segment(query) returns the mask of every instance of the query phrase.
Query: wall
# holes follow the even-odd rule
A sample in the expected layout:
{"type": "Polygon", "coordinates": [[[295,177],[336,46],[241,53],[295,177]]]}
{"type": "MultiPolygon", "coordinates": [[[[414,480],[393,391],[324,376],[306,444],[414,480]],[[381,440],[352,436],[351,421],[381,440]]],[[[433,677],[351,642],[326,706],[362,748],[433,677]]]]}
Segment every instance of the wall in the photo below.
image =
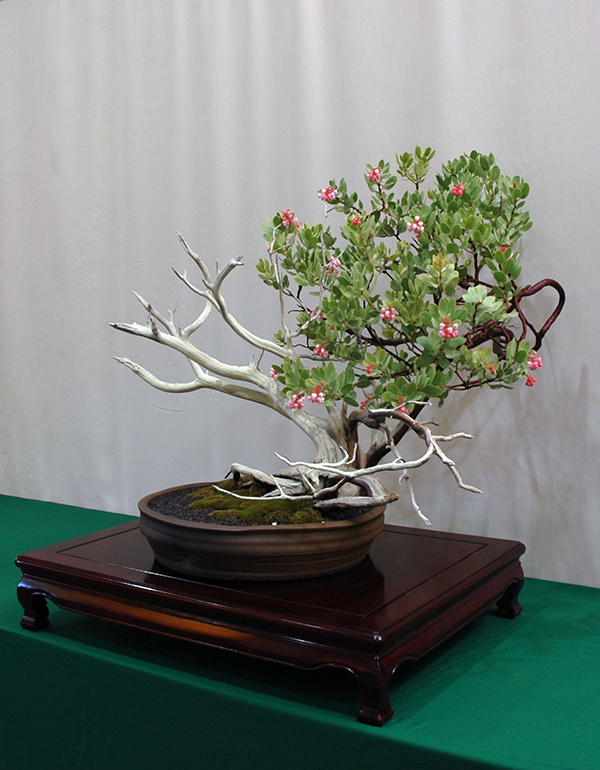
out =
{"type": "MultiPolygon", "coordinates": [[[[252,263],[265,253],[259,225],[278,209],[293,208],[302,220],[317,221],[324,213],[315,191],[341,175],[359,188],[364,166],[421,144],[436,147],[439,162],[474,148],[495,153],[504,171],[525,177],[533,189],[528,203],[535,226],[522,245],[524,282],[552,276],[566,287],[569,305],[543,351],[545,364],[535,388],[462,395],[435,417],[443,431],[467,430],[477,438],[452,450],[466,481],[485,489],[480,497],[459,491],[444,468],[430,466],[414,477],[421,504],[437,528],[519,539],[527,544],[526,572],[533,576],[600,586],[598,440],[597,245],[600,239],[597,205],[600,6],[593,0],[388,1],[302,0],[295,2],[212,0],[1,0],[0,15],[0,492],[134,514],[137,500],[148,491],[194,480],[221,478],[233,460],[275,470],[274,450],[306,459],[312,447],[283,420],[252,405],[204,392],[175,396],[154,391],[112,360],[113,355],[127,355],[168,380],[189,379],[187,367],[173,354],[110,329],[109,321],[144,320],[145,313],[130,293],[134,289],[166,311],[179,300],[177,316],[182,325],[194,316],[195,302],[169,268],[191,267],[174,234],[179,230],[210,263],[243,253],[246,264],[228,280],[227,299],[242,321],[267,335],[278,318],[276,299],[258,280],[252,263]]],[[[214,322],[202,343],[232,363],[246,361],[250,351],[214,322]]],[[[405,493],[390,511],[390,521],[418,525],[405,493]]]]}

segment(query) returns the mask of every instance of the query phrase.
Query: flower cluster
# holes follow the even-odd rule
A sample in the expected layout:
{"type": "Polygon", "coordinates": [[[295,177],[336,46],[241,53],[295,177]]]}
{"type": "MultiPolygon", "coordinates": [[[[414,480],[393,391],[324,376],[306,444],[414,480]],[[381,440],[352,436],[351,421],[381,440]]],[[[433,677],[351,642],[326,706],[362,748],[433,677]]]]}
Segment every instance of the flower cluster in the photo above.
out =
{"type": "Polygon", "coordinates": [[[272,366],[269,373],[269,377],[270,377],[275,380],[277,380],[279,376],[279,374],[272,366]]]}
{"type": "Polygon", "coordinates": [[[318,194],[320,199],[326,202],[333,202],[337,197],[338,191],[331,186],[326,187],[328,188],[322,188],[318,194]]]}
{"type": "Polygon", "coordinates": [[[290,409],[300,409],[304,408],[305,402],[305,396],[299,392],[297,390],[288,401],[288,405],[290,409]]]}
{"type": "Polygon", "coordinates": [[[531,387],[533,387],[536,383],[536,378],[532,375],[528,375],[526,379],[526,386],[531,387]]]}
{"type": "Polygon", "coordinates": [[[408,223],[407,229],[415,234],[418,239],[424,231],[424,224],[421,217],[417,215],[412,222],[408,223]]]}
{"type": "Polygon", "coordinates": [[[367,178],[369,182],[374,183],[379,183],[382,178],[382,172],[380,167],[375,167],[367,174],[367,178]]]}
{"type": "Polygon", "coordinates": [[[452,323],[447,315],[444,319],[439,325],[439,333],[440,337],[447,339],[456,338],[459,334],[458,330],[459,326],[458,323],[452,323]]]}
{"type": "Polygon", "coordinates": [[[307,397],[310,402],[314,403],[318,403],[323,404],[325,401],[324,383],[321,383],[310,390],[307,397]]]}
{"type": "MultiPolygon", "coordinates": [[[[532,346],[526,337],[536,334],[520,310],[520,298],[534,296],[518,287],[521,269],[518,242],[532,224],[523,206],[529,187],[518,177],[504,177],[492,156],[474,152],[443,164],[431,190],[423,185],[433,153],[416,148],[415,152],[397,156],[397,174],[384,161],[364,168],[363,184],[371,200],[363,202],[342,179],[328,179],[322,189],[314,188],[326,214],[320,224],[301,223],[296,234],[296,215],[288,209],[279,210],[264,229],[265,238],[278,257],[261,260],[258,271],[266,284],[280,291],[280,301],[289,302],[297,319],[296,330],[290,329],[293,349],[276,368],[282,403],[304,411],[290,413],[301,418],[324,402],[332,414],[335,406],[395,412],[395,417],[418,416],[423,404],[438,400],[441,406],[450,394],[487,386],[533,385],[539,377],[541,336],[532,346]],[[328,222],[338,212],[338,224],[328,222]]],[[[539,289],[554,288],[562,296],[562,289],[552,280],[539,282],[539,289]]],[[[287,329],[277,331],[276,344],[285,345],[287,329]]]]}
{"type": "Polygon", "coordinates": [[[341,260],[337,257],[332,257],[329,261],[327,268],[326,274],[327,276],[332,275],[339,276],[341,269],[341,260]]]}
{"type": "Polygon", "coordinates": [[[396,411],[406,414],[408,414],[408,410],[406,406],[404,406],[403,398],[399,397],[397,404],[397,408],[396,411]]]}
{"type": "Polygon", "coordinates": [[[288,228],[293,228],[297,231],[300,227],[300,223],[294,212],[289,209],[285,211],[280,211],[279,214],[283,227],[288,228]]]}

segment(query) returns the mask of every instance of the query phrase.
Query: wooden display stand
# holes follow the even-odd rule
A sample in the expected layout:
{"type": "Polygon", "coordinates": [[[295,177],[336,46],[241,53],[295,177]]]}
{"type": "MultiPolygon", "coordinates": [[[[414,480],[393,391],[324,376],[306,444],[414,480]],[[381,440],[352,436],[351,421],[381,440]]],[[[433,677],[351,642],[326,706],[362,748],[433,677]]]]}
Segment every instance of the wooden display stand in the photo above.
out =
{"type": "Polygon", "coordinates": [[[453,534],[387,525],[372,546],[369,556],[357,567],[336,575],[305,580],[276,582],[217,581],[180,576],[158,565],[136,521],[24,554],[15,561],[23,573],[17,593],[24,610],[21,626],[34,632],[49,625],[47,598],[63,609],[239,653],[307,669],[333,666],[350,670],[360,682],[359,721],[380,726],[392,717],[388,686],[395,669],[403,662],[420,658],[494,604],[500,617],[514,618],[522,610],[517,599],[524,580],[519,558],[526,548],[519,542],[453,534]]]}

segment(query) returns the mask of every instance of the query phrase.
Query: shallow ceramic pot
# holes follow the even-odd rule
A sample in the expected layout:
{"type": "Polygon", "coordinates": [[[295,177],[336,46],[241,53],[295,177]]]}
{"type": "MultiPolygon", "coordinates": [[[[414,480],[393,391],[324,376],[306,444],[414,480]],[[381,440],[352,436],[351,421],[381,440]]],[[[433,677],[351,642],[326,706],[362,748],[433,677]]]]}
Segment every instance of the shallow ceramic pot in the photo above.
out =
{"type": "Polygon", "coordinates": [[[139,502],[141,532],[148,540],[157,561],[162,565],[179,573],[216,579],[269,580],[288,580],[321,576],[346,570],[360,563],[366,556],[373,541],[383,528],[385,504],[369,509],[366,497],[369,488],[358,485],[365,501],[365,511],[354,518],[314,524],[235,526],[189,521],[160,513],[153,509],[153,502],[162,495],[186,489],[192,490],[209,484],[197,484],[171,488],[148,495],[139,502]]]}

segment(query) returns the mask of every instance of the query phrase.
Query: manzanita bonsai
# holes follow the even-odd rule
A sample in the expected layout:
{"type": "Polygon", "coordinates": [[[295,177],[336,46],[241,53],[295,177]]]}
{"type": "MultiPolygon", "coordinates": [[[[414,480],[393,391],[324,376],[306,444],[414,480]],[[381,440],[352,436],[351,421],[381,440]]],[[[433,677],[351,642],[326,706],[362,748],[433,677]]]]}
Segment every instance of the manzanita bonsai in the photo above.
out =
{"type": "Polygon", "coordinates": [[[179,237],[200,272],[200,286],[178,271],[177,276],[203,300],[202,312],[183,329],[136,294],[149,315],[147,324],[112,324],[118,329],[156,341],[185,355],[193,370],[193,379],[186,383],[167,383],[126,358],[117,359],[154,387],[174,393],[209,388],[268,406],[297,425],[316,445],[316,457],[310,461],[293,461],[280,457],[287,469],[278,475],[234,464],[231,472],[259,481],[268,497],[328,501],[348,480],[367,476],[378,501],[394,499],[371,475],[379,471],[396,471],[409,487],[413,507],[422,517],[408,473],[435,456],[447,465],[461,488],[479,491],[465,483],[440,443],[469,434],[435,435],[426,423],[417,419],[425,406],[436,402],[441,406],[452,392],[484,387],[509,388],[520,382],[532,387],[542,360],[539,354],[543,338],[560,313],[565,297],[562,287],[551,278],[523,286],[518,241],[533,224],[523,207],[530,188],[522,178],[503,175],[493,156],[474,152],[442,165],[430,190],[423,186],[435,152],[417,147],[414,152],[396,156],[396,173],[383,160],[367,169],[365,177],[369,198],[366,204],[341,181],[332,181],[317,193],[325,205],[325,224],[301,223],[292,210],[280,210],[263,229],[268,245],[267,256],[256,265],[261,279],[278,293],[281,323],[272,340],[261,338],[240,324],[228,309],[222,292],[224,280],[243,260],[234,258],[212,276],[203,260],[179,237]],[[213,310],[260,354],[246,365],[232,366],[214,358],[189,341],[213,310]],[[558,292],[557,306],[539,330],[532,325],[522,306],[523,300],[549,287],[558,292]],[[410,430],[424,441],[424,453],[412,461],[402,458],[397,443],[410,430]],[[368,446],[360,447],[359,427],[370,429],[368,446]],[[328,222],[333,212],[340,218],[337,231],[328,222]]]}

